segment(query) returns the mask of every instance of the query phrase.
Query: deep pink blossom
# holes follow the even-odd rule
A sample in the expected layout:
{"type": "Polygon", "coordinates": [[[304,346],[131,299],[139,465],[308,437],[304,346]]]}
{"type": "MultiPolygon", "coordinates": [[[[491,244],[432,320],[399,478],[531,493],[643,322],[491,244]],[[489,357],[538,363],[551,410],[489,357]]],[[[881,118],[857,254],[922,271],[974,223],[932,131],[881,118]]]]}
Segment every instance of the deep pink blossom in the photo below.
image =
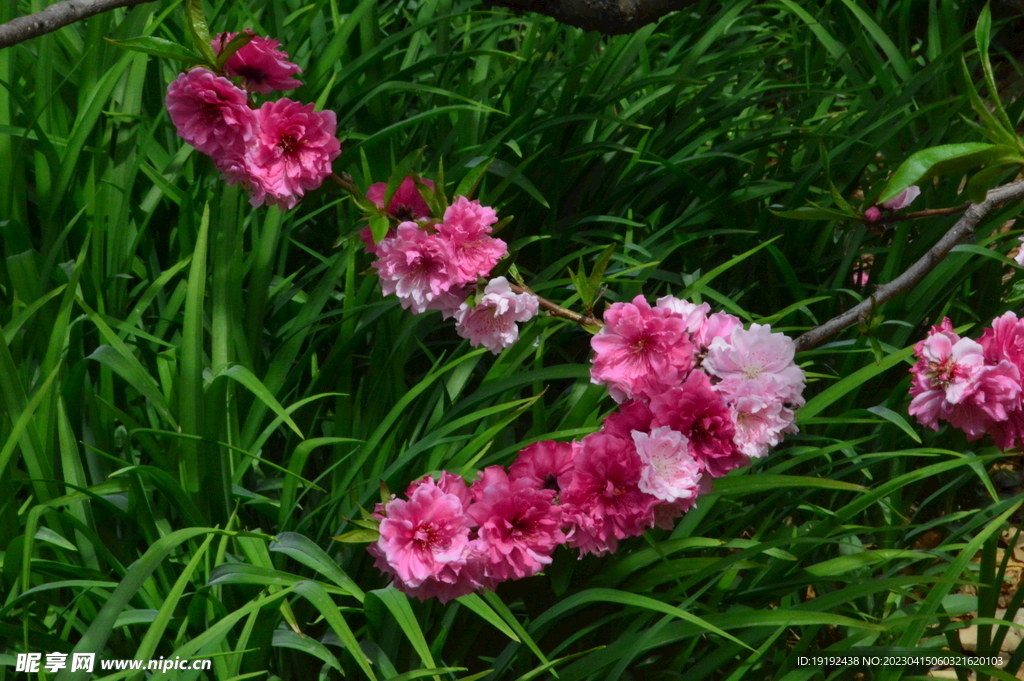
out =
{"type": "Polygon", "coordinates": [[[882,216],[881,210],[876,206],[871,206],[864,210],[864,217],[867,222],[876,222],[880,220],[882,216]]]}
{"type": "Polygon", "coordinates": [[[991,328],[986,328],[979,342],[983,350],[986,363],[995,364],[1002,360],[1008,360],[1024,373],[1024,319],[1019,319],[1011,310],[993,320],[991,328]]]}
{"type": "Polygon", "coordinates": [[[216,75],[204,68],[195,68],[181,74],[169,85],[166,98],[167,109],[180,137],[201,152],[213,157],[215,161],[222,157],[233,155],[240,157],[244,156],[248,144],[256,138],[259,128],[257,116],[248,105],[246,94],[225,78],[216,75]]]}
{"type": "Polygon", "coordinates": [[[632,303],[614,303],[604,313],[605,326],[590,340],[595,354],[591,371],[592,383],[607,385],[612,398],[619,402],[635,397],[646,397],[681,381],[694,366],[694,347],[689,341],[685,322],[681,316],[666,308],[652,308],[642,296],[637,296],[632,303]]]}
{"type": "Polygon", "coordinates": [[[690,451],[688,437],[664,425],[654,429],[649,433],[633,430],[632,437],[643,466],[638,486],[640,490],[667,502],[674,502],[681,499],[689,499],[696,496],[701,475],[701,467],[690,451]]]}
{"type": "Polygon", "coordinates": [[[645,401],[633,399],[622,403],[617,410],[608,415],[602,423],[601,432],[626,440],[632,439],[632,431],[639,431],[646,432],[650,431],[653,415],[645,401]]]}
{"type": "Polygon", "coordinates": [[[396,294],[399,298],[403,308],[411,308],[415,314],[422,314],[431,303],[439,301],[456,286],[457,281],[450,244],[435,234],[429,234],[411,221],[398,225],[395,236],[384,239],[378,246],[378,258],[372,265],[377,269],[384,295],[396,294]]]}
{"type": "Polygon", "coordinates": [[[314,104],[303,105],[285,98],[272,102],[264,103],[258,113],[260,128],[256,145],[249,153],[249,170],[253,184],[258,185],[259,191],[253,194],[250,200],[253,205],[270,204],[289,209],[294,207],[306,191],[318,188],[332,172],[332,162],[340,153],[340,144],[336,136],[336,117],[333,111],[314,112],[314,104]]]}
{"type": "Polygon", "coordinates": [[[484,294],[472,308],[464,301],[455,313],[456,331],[460,336],[469,340],[473,347],[483,345],[494,354],[498,354],[504,349],[514,344],[519,338],[518,323],[525,322],[537,315],[539,305],[537,297],[529,293],[514,293],[505,277],[498,277],[491,280],[484,289],[484,294]]]}
{"type": "Polygon", "coordinates": [[[551,502],[556,491],[536,488],[529,479],[510,480],[501,467],[491,467],[497,469],[481,492],[478,501],[469,508],[468,514],[478,526],[478,543],[486,548],[487,561],[485,569],[486,576],[497,581],[525,578],[536,574],[552,561],[551,556],[557,546],[565,542],[566,538],[561,530],[562,510],[551,502]]]}
{"type": "MultiPolygon", "coordinates": [[[[281,44],[275,39],[256,36],[229,58],[224,67],[230,75],[241,78],[245,87],[250,91],[267,94],[275,90],[292,90],[303,84],[292,76],[303,71],[299,66],[289,61],[289,55],[279,48],[281,44]]],[[[219,55],[225,46],[239,34],[225,33],[217,36],[213,41],[214,52],[219,55]]]]}
{"type": "Polygon", "coordinates": [[[575,442],[570,443],[548,440],[531,444],[520,450],[515,461],[509,468],[509,479],[514,482],[521,479],[528,480],[537,488],[554,490],[560,492],[568,488],[572,477],[574,456],[580,444],[575,442]]]}
{"type": "MultiPolygon", "coordinates": [[[[985,364],[985,350],[982,345],[968,338],[959,338],[952,330],[948,320],[933,328],[927,337],[916,345],[915,351],[918,361],[911,369],[913,376],[910,392],[913,398],[909,410],[922,424],[938,431],[938,420],[945,420],[966,433],[971,441],[996,428],[996,424],[1007,421],[1019,408],[1021,372],[1013,362],[999,357],[1004,350],[1012,353],[1016,331],[1014,321],[1004,317],[998,324],[999,332],[993,332],[986,341],[995,364],[985,364]]],[[[1016,437],[1014,423],[999,427],[998,441],[1011,441],[1016,437]]]]}
{"type": "Polygon", "coordinates": [[[406,497],[411,499],[418,488],[424,485],[436,487],[445,493],[454,495],[460,500],[465,510],[474,501],[464,478],[458,475],[443,470],[436,483],[432,477],[428,475],[409,484],[406,491],[406,497]]]}
{"type": "Polygon", "coordinates": [[[454,261],[461,283],[475,282],[478,277],[487,277],[499,260],[507,254],[507,246],[504,241],[491,237],[492,226],[497,220],[496,214],[493,208],[482,206],[478,200],[470,200],[460,195],[446,210],[443,220],[437,227],[438,234],[449,242],[452,248],[454,261]]]}
{"type": "MultiPolygon", "coordinates": [[[[393,195],[386,212],[401,221],[428,220],[431,216],[430,208],[420,193],[412,176],[408,176],[400,184],[393,195]]],[[[369,187],[366,193],[366,198],[383,210],[387,183],[375,183],[369,187]]],[[[431,180],[423,179],[421,181],[433,191],[435,185],[431,180]]]]}
{"type": "Polygon", "coordinates": [[[571,546],[579,549],[581,554],[615,552],[618,540],[641,534],[654,524],[654,508],[660,500],[638,489],[643,466],[632,442],[598,432],[584,438],[574,460],[574,473],[568,489],[562,494],[561,503],[570,528],[567,534],[571,546]]]}
{"type": "Polygon", "coordinates": [[[466,563],[469,546],[469,522],[462,502],[457,495],[444,492],[428,478],[416,486],[409,500],[393,499],[384,506],[384,517],[380,524],[380,534],[375,553],[386,566],[386,570],[393,573],[405,586],[418,587],[428,580],[456,584],[466,563]]]}
{"type": "Polygon", "coordinates": [[[730,470],[747,464],[748,460],[734,445],[735,429],[731,413],[720,395],[713,390],[707,375],[700,371],[693,371],[681,386],[669,389],[652,397],[650,407],[653,414],[652,428],[666,426],[685,435],[689,443],[689,450],[701,465],[701,469],[712,477],[720,477],[730,470]]]}
{"type": "Polygon", "coordinates": [[[736,393],[747,387],[759,394],[783,401],[800,395],[804,387],[804,372],[794,363],[795,342],[783,333],[772,333],[770,325],[752,324],[748,331],[739,326],[733,329],[728,339],[720,337],[711,342],[703,367],[712,375],[718,377],[729,392],[736,393]]]}

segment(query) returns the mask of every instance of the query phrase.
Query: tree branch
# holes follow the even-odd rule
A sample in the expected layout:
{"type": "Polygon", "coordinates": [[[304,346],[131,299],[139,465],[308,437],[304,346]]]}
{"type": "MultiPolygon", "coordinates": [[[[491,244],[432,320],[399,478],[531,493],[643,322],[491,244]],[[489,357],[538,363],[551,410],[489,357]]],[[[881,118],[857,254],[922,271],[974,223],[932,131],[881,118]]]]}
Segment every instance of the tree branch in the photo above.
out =
{"type": "Polygon", "coordinates": [[[866,318],[873,308],[881,305],[900,293],[910,289],[918,283],[948,255],[952,248],[973,234],[978,224],[992,212],[1007,203],[1024,199],[1024,180],[990,190],[985,201],[967,206],[965,213],[945,235],[920,259],[890,283],[878,287],[871,296],[846,312],[805,333],[796,339],[797,351],[808,350],[830,336],[843,330],[866,318]]]}
{"type": "Polygon", "coordinates": [[[485,0],[485,6],[499,6],[512,9],[518,13],[533,12],[549,16],[561,23],[581,28],[587,31],[597,31],[606,35],[616,35],[632,33],[672,12],[694,5],[699,0],[485,0]]]}
{"type": "Polygon", "coordinates": [[[155,0],[65,0],[52,5],[41,11],[31,15],[19,17],[0,26],[0,49],[2,49],[56,30],[68,25],[95,15],[121,7],[132,7],[155,0]]]}

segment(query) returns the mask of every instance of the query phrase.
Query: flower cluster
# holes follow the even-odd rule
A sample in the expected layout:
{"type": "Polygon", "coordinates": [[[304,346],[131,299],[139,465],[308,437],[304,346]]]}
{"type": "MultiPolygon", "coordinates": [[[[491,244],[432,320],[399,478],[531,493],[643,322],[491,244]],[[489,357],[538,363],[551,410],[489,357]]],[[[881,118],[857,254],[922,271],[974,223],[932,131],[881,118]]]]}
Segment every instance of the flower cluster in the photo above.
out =
{"type": "MultiPolygon", "coordinates": [[[[478,281],[487,278],[498,262],[509,251],[504,241],[490,235],[498,218],[494,209],[460,195],[446,210],[440,220],[433,219],[429,206],[420,194],[412,177],[408,177],[399,185],[386,209],[389,214],[402,221],[376,244],[368,226],[360,233],[368,252],[376,256],[373,266],[377,270],[384,295],[397,295],[403,307],[419,314],[429,310],[440,310],[445,319],[455,317],[458,335],[469,340],[474,347],[482,345],[496,354],[518,341],[518,324],[529,320],[538,313],[538,299],[529,293],[515,293],[505,277],[495,277],[488,282],[473,305],[468,300],[478,281]]],[[[384,211],[386,184],[380,182],[370,187],[366,197],[384,211]]],[[[433,182],[424,179],[425,186],[433,190],[433,182]]]]}
{"type": "Polygon", "coordinates": [[[948,317],[938,326],[933,326],[927,337],[915,345],[915,354],[918,360],[910,370],[913,376],[910,393],[913,398],[909,410],[922,424],[938,431],[938,420],[943,420],[966,433],[968,440],[975,440],[987,433],[991,434],[997,446],[1003,451],[1024,441],[1024,396],[1021,391],[1024,374],[1024,319],[1018,320],[1014,313],[1008,312],[993,321],[991,327],[985,329],[979,341],[961,337],[955,333],[948,317]]]}
{"type": "MultiPolygon", "coordinates": [[[[199,151],[211,157],[229,184],[239,183],[249,191],[251,205],[276,205],[288,209],[293,208],[307,191],[318,188],[332,172],[331,164],[340,153],[340,144],[336,136],[336,117],[332,111],[315,112],[313,104],[301,104],[286,98],[264,102],[257,110],[251,98],[252,93],[268,94],[272,91],[293,89],[301,84],[293,75],[301,71],[280,48],[276,40],[256,36],[227,60],[225,67],[227,74],[240,80],[244,90],[227,78],[200,66],[184,72],[167,88],[166,107],[180,137],[199,151]]],[[[212,42],[218,54],[236,34],[222,34],[212,42]]]]}
{"type": "Polygon", "coordinates": [[[794,409],[803,404],[804,373],[794,364],[794,344],[787,336],[755,323],[747,331],[736,317],[669,296],[660,299],[653,309],[640,295],[630,303],[614,303],[604,314],[605,327],[593,338],[592,380],[606,385],[621,405],[603,420],[600,430],[574,442],[539,441],[522,449],[507,473],[499,465],[486,468],[471,486],[446,471],[436,484],[429,476],[409,487],[406,500],[394,498],[376,508],[381,538],[369,548],[381,570],[392,575],[398,588],[422,599],[437,596],[443,601],[508,580],[534,575],[550,562],[554,549],[563,542],[583,555],[616,552],[619,542],[656,526],[667,529],[709,489],[713,479],[766,454],[788,432],[795,432],[794,409]]]}
{"type": "Polygon", "coordinates": [[[867,221],[873,223],[882,219],[883,210],[887,212],[897,212],[911,205],[916,198],[921,194],[920,188],[915,185],[911,185],[896,196],[878,206],[873,205],[867,208],[864,212],[864,216],[867,221]]]}

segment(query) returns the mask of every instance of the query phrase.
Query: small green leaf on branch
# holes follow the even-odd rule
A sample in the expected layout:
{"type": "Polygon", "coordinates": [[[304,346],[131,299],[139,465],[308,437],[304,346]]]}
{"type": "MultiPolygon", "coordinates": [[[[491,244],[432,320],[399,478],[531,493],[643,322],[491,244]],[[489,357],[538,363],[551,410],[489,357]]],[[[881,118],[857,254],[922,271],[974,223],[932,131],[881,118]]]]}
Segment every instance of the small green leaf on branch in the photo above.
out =
{"type": "Polygon", "coordinates": [[[125,49],[183,62],[190,65],[200,65],[206,63],[203,56],[186,47],[165,39],[149,36],[140,36],[121,40],[105,39],[116,46],[125,49]]]}
{"type": "Polygon", "coordinates": [[[205,58],[205,62],[213,67],[217,64],[217,55],[213,52],[211,38],[201,0],[186,0],[185,10],[186,14],[186,25],[195,48],[205,58]]]}
{"type": "Polygon", "coordinates": [[[1024,164],[1024,158],[1019,150],[1009,146],[983,143],[963,143],[937,146],[916,152],[900,165],[887,184],[885,189],[879,199],[879,204],[892,199],[909,186],[922,183],[932,177],[968,171],[984,165],[1009,164],[1024,164]]]}
{"type": "Polygon", "coordinates": [[[242,48],[251,42],[256,36],[250,31],[244,31],[239,33],[225,45],[223,45],[217,60],[216,65],[218,70],[223,70],[228,60],[242,48]]]}
{"type": "Polygon", "coordinates": [[[332,538],[333,540],[344,543],[372,543],[377,541],[380,536],[379,532],[375,530],[361,529],[357,529],[332,538]]]}
{"type": "Polygon", "coordinates": [[[455,193],[456,196],[465,196],[468,200],[472,198],[489,166],[495,161],[495,157],[476,157],[467,162],[466,166],[469,170],[459,183],[455,193]]]}

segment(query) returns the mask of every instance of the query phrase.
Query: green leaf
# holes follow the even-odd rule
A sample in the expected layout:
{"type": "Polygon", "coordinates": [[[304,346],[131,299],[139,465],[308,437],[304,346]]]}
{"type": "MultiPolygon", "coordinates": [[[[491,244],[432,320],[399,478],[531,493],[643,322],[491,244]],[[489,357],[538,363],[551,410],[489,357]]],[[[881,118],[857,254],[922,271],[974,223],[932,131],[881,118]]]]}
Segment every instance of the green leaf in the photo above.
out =
{"type": "Polygon", "coordinates": [[[299,562],[317,571],[348,592],[361,602],[364,600],[365,594],[334,560],[321,548],[305,536],[291,532],[286,532],[278,535],[275,542],[270,545],[269,550],[287,554],[299,562]]]}
{"type": "Polygon", "coordinates": [[[921,183],[933,177],[966,171],[985,165],[1013,163],[1024,163],[1024,158],[1019,150],[1009,146],[983,143],[964,143],[938,146],[916,152],[900,165],[888,182],[877,203],[882,203],[893,198],[909,186],[921,183]]]}
{"type": "Polygon", "coordinates": [[[391,223],[389,219],[386,215],[374,215],[370,217],[370,227],[374,243],[377,244],[386,237],[391,227],[391,223]]]}
{"type": "Polygon", "coordinates": [[[377,599],[385,606],[403,631],[425,667],[432,668],[436,666],[421,628],[414,614],[406,594],[395,589],[393,585],[387,588],[370,591],[366,595],[367,600],[377,599]]]}
{"type": "Polygon", "coordinates": [[[195,51],[171,41],[161,38],[149,36],[141,36],[118,40],[107,38],[107,41],[123,49],[139,52],[183,62],[192,65],[206,64],[205,58],[195,51]]]}
{"type": "Polygon", "coordinates": [[[467,162],[466,166],[469,170],[459,183],[455,192],[455,196],[464,196],[470,200],[478,187],[484,174],[495,160],[494,156],[491,157],[476,157],[467,162]]]}
{"type": "Polygon", "coordinates": [[[186,20],[186,25],[195,48],[203,57],[207,65],[216,68],[217,57],[212,48],[211,38],[201,0],[186,0],[185,6],[186,20]]]}
{"type": "Polygon", "coordinates": [[[921,440],[918,434],[903,416],[883,406],[878,406],[867,408],[868,412],[875,414],[891,422],[902,430],[915,441],[920,444],[921,440]]]}
{"type": "Polygon", "coordinates": [[[335,541],[346,543],[374,543],[379,539],[380,535],[379,531],[361,528],[356,530],[351,531],[331,538],[335,541]]]}
{"type": "Polygon", "coordinates": [[[512,629],[481,599],[477,593],[472,593],[456,599],[458,602],[496,628],[512,640],[518,643],[522,642],[512,629]]]}
{"type": "Polygon", "coordinates": [[[859,492],[865,492],[869,489],[857,484],[826,478],[765,474],[730,476],[717,479],[714,483],[713,492],[729,496],[742,496],[748,494],[759,494],[783,488],[815,488],[859,492]]]}
{"type": "Polygon", "coordinates": [[[301,438],[305,437],[286,410],[255,375],[243,366],[236,364],[230,366],[222,371],[215,377],[226,377],[235,380],[249,390],[275,413],[301,438]]]}
{"type": "Polygon", "coordinates": [[[216,65],[219,70],[223,70],[228,60],[242,48],[251,42],[256,36],[252,32],[244,31],[239,33],[225,45],[218,55],[216,65]]]}
{"type": "Polygon", "coordinates": [[[1016,269],[1020,268],[1016,262],[996,251],[976,244],[958,244],[949,251],[952,253],[970,253],[992,259],[1016,269]]]}
{"type": "Polygon", "coordinates": [[[971,202],[980,203],[986,199],[988,191],[996,186],[1001,180],[1015,166],[1008,164],[1000,164],[987,167],[977,172],[969,181],[967,187],[967,195],[971,202]]]}
{"type": "Polygon", "coordinates": [[[617,244],[614,243],[606,248],[594,265],[589,278],[589,286],[591,291],[595,292],[595,296],[603,281],[604,275],[615,251],[617,244]]]}
{"type": "Polygon", "coordinates": [[[843,396],[859,387],[875,376],[888,370],[902,363],[912,356],[914,351],[914,346],[909,346],[890,355],[880,362],[875,362],[864,367],[827,388],[810,400],[798,410],[796,420],[799,423],[816,415],[843,396]]]}
{"type": "Polygon", "coordinates": [[[860,215],[852,215],[838,210],[812,207],[804,207],[793,210],[787,211],[780,211],[770,210],[775,215],[782,218],[807,221],[834,221],[854,219],[859,219],[860,215]]]}

